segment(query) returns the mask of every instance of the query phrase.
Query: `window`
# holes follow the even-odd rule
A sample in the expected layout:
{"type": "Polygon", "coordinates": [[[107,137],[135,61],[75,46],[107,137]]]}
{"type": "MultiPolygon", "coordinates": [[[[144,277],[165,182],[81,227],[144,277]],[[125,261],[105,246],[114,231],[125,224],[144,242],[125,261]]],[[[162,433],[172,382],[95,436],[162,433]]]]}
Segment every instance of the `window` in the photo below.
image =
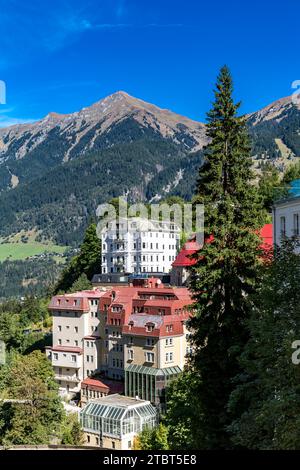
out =
{"type": "Polygon", "coordinates": [[[115,443],[116,442],[112,441],[112,448],[115,449],[115,443]]]}
{"type": "Polygon", "coordinates": [[[58,344],[61,345],[62,344],[62,340],[60,339],[58,339],[58,344]]]}
{"type": "Polygon", "coordinates": [[[71,360],[72,362],[76,362],[76,355],[71,355],[71,360]]]}
{"type": "Polygon", "coordinates": [[[78,327],[76,325],[74,328],[75,333],[78,333],[78,327]]]}
{"type": "Polygon", "coordinates": [[[128,358],[129,360],[133,360],[134,358],[134,351],[131,349],[129,349],[128,352],[128,358]]]}
{"type": "Polygon", "coordinates": [[[147,338],[146,341],[146,346],[152,346],[154,345],[154,341],[156,341],[152,338],[147,338]]]}
{"type": "Polygon", "coordinates": [[[154,362],[154,353],[147,352],[146,354],[146,358],[147,362],[154,362]]]}
{"type": "Polygon", "coordinates": [[[89,362],[90,358],[90,356],[88,354],[86,357],[86,361],[89,362]]]}
{"type": "Polygon", "coordinates": [[[100,438],[96,437],[96,445],[99,445],[99,439],[100,438]]]}
{"type": "Polygon", "coordinates": [[[60,325],[58,325],[58,331],[61,332],[62,330],[62,326],[60,325]]]}
{"type": "Polygon", "coordinates": [[[75,340],[74,343],[74,344],[77,348],[78,344],[78,340],[75,340]]]}
{"type": "Polygon", "coordinates": [[[58,355],[59,354],[55,353],[53,354],[54,360],[58,360],[58,355]]]}
{"type": "Polygon", "coordinates": [[[150,324],[146,325],[146,331],[148,332],[152,332],[154,329],[154,325],[148,325],[150,324]]]}
{"type": "Polygon", "coordinates": [[[87,341],[86,346],[89,347],[89,341],[87,341]]]}
{"type": "Polygon", "coordinates": [[[94,358],[93,360],[93,355],[90,356],[91,362],[93,362],[94,358]]]}
{"type": "Polygon", "coordinates": [[[281,218],[280,216],[280,228],[281,236],[285,236],[286,234],[286,219],[283,215],[281,218]]]}
{"type": "Polygon", "coordinates": [[[293,226],[294,236],[298,236],[299,234],[299,214],[294,214],[293,217],[293,226]]]}
{"type": "Polygon", "coordinates": [[[173,360],[173,353],[171,352],[170,351],[169,356],[170,362],[174,361],[173,360]]]}

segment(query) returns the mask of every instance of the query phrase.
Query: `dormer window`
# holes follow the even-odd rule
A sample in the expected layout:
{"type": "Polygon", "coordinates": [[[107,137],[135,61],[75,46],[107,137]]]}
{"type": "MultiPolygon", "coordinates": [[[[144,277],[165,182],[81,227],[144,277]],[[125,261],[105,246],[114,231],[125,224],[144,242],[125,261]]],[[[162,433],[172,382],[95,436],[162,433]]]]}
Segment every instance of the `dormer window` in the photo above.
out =
{"type": "Polygon", "coordinates": [[[152,332],[154,329],[154,325],[152,324],[146,324],[146,331],[148,332],[152,332]]]}

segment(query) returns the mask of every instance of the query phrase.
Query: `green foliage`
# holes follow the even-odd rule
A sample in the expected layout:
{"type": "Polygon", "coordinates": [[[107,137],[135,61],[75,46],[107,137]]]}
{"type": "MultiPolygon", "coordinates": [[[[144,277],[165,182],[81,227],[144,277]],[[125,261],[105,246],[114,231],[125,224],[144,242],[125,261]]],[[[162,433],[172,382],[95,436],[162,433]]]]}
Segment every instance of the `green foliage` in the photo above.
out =
{"type": "MultiPolygon", "coordinates": [[[[97,234],[95,223],[91,223],[87,228],[83,242],[80,248],[79,254],[74,257],[67,268],[63,271],[62,275],[55,288],[55,292],[62,291],[67,291],[72,288],[82,275],[85,275],[88,280],[92,279],[93,274],[101,272],[101,241],[97,234]]],[[[80,283],[82,284],[85,278],[81,278],[80,283]]]]}
{"type": "Polygon", "coordinates": [[[300,276],[300,256],[294,253],[294,242],[287,242],[281,249],[277,249],[274,261],[264,272],[260,290],[255,297],[255,307],[248,323],[250,334],[250,338],[241,357],[242,372],[236,378],[236,389],[231,393],[230,410],[240,410],[238,418],[233,421],[229,428],[233,435],[234,443],[248,449],[299,449],[300,443],[299,427],[300,423],[300,372],[299,365],[293,364],[292,359],[293,348],[292,344],[295,340],[299,340],[300,322],[300,294],[299,290],[300,276]]]}
{"type": "Polygon", "coordinates": [[[29,295],[44,295],[46,290],[57,281],[58,276],[60,275],[64,265],[56,262],[51,254],[43,256],[30,258],[26,260],[6,261],[0,264],[0,299],[6,299],[12,297],[19,297],[29,295]]]}
{"type": "Polygon", "coordinates": [[[88,279],[86,274],[84,273],[79,276],[79,277],[73,284],[70,290],[70,292],[76,292],[84,290],[87,290],[92,288],[92,284],[91,283],[88,279]]]}
{"type": "Polygon", "coordinates": [[[201,404],[201,416],[196,411],[194,418],[205,433],[205,441],[200,436],[196,448],[227,448],[231,446],[226,428],[232,418],[227,409],[228,400],[233,388],[232,380],[240,370],[238,359],[248,338],[245,321],[249,317],[252,306],[248,296],[256,289],[260,239],[256,234],[263,221],[261,207],[256,190],[252,184],[253,178],[249,145],[246,129],[245,119],[237,116],[239,105],[234,103],[232,97],[233,88],[231,75],[227,67],[223,67],[218,78],[213,106],[208,115],[208,135],[211,139],[206,149],[204,166],[200,169],[198,188],[198,201],[203,202],[205,206],[205,240],[213,233],[214,240],[209,243],[205,243],[197,262],[192,269],[191,286],[195,298],[194,309],[195,313],[190,322],[195,351],[191,359],[191,368],[197,372],[199,379],[197,396],[201,404]]]}
{"type": "MultiPolygon", "coordinates": [[[[46,328],[49,321],[49,315],[47,307],[49,299],[37,298],[29,296],[22,301],[10,300],[0,304],[0,339],[5,341],[7,351],[16,350],[22,353],[30,352],[33,348],[43,350],[46,344],[51,341],[51,335],[44,330],[46,323],[46,328]]],[[[48,328],[52,325],[50,321],[48,328]]]]}
{"type": "Polygon", "coordinates": [[[16,444],[48,444],[51,438],[51,434],[57,432],[57,427],[61,420],[64,414],[61,402],[58,393],[58,388],[54,378],[54,373],[51,364],[46,358],[44,354],[38,351],[35,351],[28,356],[13,355],[12,359],[9,365],[3,367],[0,377],[1,383],[2,395],[9,399],[22,400],[26,401],[22,403],[13,402],[7,403],[2,403],[0,407],[0,424],[1,428],[0,439],[1,444],[5,445],[16,444]]]}
{"type": "Polygon", "coordinates": [[[168,428],[168,442],[171,450],[191,450],[197,448],[197,443],[205,439],[205,431],[199,426],[199,422],[195,417],[202,416],[201,404],[199,400],[198,393],[199,376],[196,371],[187,371],[183,372],[180,376],[171,382],[167,391],[167,412],[165,418],[164,423],[168,428]]]}
{"type": "Polygon", "coordinates": [[[68,445],[76,446],[83,445],[84,441],[84,435],[79,423],[78,418],[76,413],[72,413],[70,414],[66,414],[62,421],[61,428],[61,444],[68,445]]]}
{"type": "Polygon", "coordinates": [[[263,202],[265,208],[268,213],[270,212],[275,198],[277,198],[281,192],[282,187],[280,175],[279,171],[278,171],[272,164],[268,163],[262,168],[262,172],[259,179],[258,184],[258,190],[263,202]]]}
{"type": "Polygon", "coordinates": [[[151,429],[146,427],[139,435],[136,440],[135,446],[136,450],[169,450],[168,439],[168,428],[161,423],[155,428],[151,429]]]}
{"type": "Polygon", "coordinates": [[[296,162],[296,163],[291,164],[284,173],[282,180],[283,184],[287,186],[288,186],[290,182],[296,179],[300,178],[300,162],[296,162]]]}
{"type": "Polygon", "coordinates": [[[41,299],[34,296],[27,296],[22,303],[20,314],[20,319],[21,325],[25,326],[34,323],[42,322],[49,316],[48,309],[48,304],[47,300],[41,299]]]}

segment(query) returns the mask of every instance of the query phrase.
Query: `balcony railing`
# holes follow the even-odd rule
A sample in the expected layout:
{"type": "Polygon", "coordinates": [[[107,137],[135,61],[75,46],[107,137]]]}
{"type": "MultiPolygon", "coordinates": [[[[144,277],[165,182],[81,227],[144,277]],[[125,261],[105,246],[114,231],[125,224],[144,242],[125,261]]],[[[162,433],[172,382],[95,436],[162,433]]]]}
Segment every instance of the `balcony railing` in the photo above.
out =
{"type": "Polygon", "coordinates": [[[63,375],[56,374],[55,377],[56,380],[60,380],[74,382],[79,383],[80,381],[80,379],[79,378],[75,376],[63,375]]]}

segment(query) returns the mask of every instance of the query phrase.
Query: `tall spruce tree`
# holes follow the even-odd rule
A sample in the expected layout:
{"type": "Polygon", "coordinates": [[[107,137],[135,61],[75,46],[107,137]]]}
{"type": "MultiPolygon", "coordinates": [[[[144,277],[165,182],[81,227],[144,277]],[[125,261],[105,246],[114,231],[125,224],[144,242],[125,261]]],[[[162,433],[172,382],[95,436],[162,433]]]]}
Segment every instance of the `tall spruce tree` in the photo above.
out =
{"type": "Polygon", "coordinates": [[[80,247],[79,254],[72,258],[68,266],[64,270],[54,289],[54,293],[57,293],[61,291],[65,292],[71,289],[74,284],[84,273],[90,282],[94,274],[101,272],[101,241],[97,234],[97,227],[95,223],[91,223],[86,230],[83,242],[80,247]]]}
{"type": "Polygon", "coordinates": [[[197,191],[197,200],[205,205],[205,222],[204,235],[206,240],[213,234],[213,240],[207,242],[199,252],[197,262],[192,270],[191,285],[195,301],[194,306],[195,314],[190,323],[195,350],[191,365],[198,377],[198,395],[201,406],[201,416],[195,416],[195,420],[199,419],[199,440],[193,444],[199,448],[230,448],[231,444],[226,428],[232,419],[227,407],[229,397],[233,387],[232,379],[236,376],[239,370],[238,358],[247,340],[245,321],[250,315],[251,306],[249,295],[256,288],[260,240],[257,233],[262,221],[262,214],[256,190],[252,183],[253,177],[251,166],[250,149],[246,129],[245,119],[237,114],[240,104],[233,101],[233,84],[228,66],[223,66],[217,79],[214,102],[208,116],[207,134],[210,140],[205,152],[205,163],[200,169],[197,191]]]}

